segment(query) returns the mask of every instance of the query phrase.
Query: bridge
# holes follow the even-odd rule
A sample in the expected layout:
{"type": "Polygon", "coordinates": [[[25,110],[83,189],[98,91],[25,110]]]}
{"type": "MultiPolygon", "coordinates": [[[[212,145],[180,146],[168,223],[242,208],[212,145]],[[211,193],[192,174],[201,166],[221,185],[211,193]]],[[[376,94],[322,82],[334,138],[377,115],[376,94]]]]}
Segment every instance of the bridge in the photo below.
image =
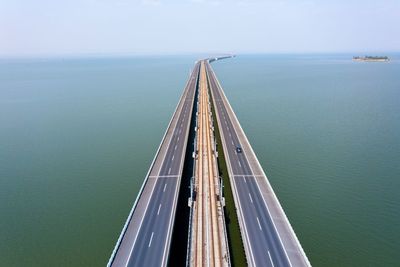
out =
{"type": "Polygon", "coordinates": [[[214,133],[214,123],[218,124],[220,134],[236,209],[247,262],[249,266],[311,266],[270,184],[210,64],[211,62],[232,56],[199,60],[195,65],[147,174],[138,196],[131,210],[107,266],[168,266],[172,236],[178,226],[174,226],[179,194],[186,190],[190,190],[189,206],[191,215],[186,219],[189,225],[187,247],[182,253],[186,253],[186,266],[230,266],[229,247],[225,225],[223,192],[218,170],[216,143],[214,133]],[[181,187],[183,169],[185,165],[185,156],[188,151],[193,153],[193,175],[190,189],[181,187]],[[195,130],[194,140],[189,140],[190,133],[195,130]],[[190,126],[192,119],[196,122],[193,130],[190,126]],[[211,110],[211,106],[215,108],[215,119],[211,110]]]}

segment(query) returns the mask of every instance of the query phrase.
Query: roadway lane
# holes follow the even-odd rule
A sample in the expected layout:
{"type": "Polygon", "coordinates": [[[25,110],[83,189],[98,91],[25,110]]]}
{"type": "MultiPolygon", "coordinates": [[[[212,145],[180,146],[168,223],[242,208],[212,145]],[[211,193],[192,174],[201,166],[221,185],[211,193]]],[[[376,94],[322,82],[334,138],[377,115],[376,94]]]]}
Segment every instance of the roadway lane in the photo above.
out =
{"type": "Polygon", "coordinates": [[[259,165],[257,160],[228,102],[219,85],[215,75],[212,70],[209,64],[207,64],[207,70],[219,127],[223,144],[228,167],[230,170],[230,175],[235,196],[235,203],[238,209],[238,215],[241,220],[241,230],[244,238],[246,254],[249,265],[254,266],[309,266],[309,263],[293,231],[284,214],[276,197],[269,199],[268,206],[265,197],[266,188],[272,191],[264,173],[259,165]],[[275,216],[271,215],[269,206],[274,206],[275,216]],[[236,146],[242,147],[242,153],[236,153],[236,146]],[[279,220],[279,230],[276,225],[279,220]],[[251,161],[247,158],[252,156],[251,161]],[[285,237],[283,242],[281,236],[285,237]]]}
{"type": "Polygon", "coordinates": [[[133,207],[108,265],[111,266],[167,266],[169,250],[179,190],[188,137],[199,71],[199,64],[197,63],[191,75],[162,141],[147,175],[144,184],[138,197],[133,207]]]}

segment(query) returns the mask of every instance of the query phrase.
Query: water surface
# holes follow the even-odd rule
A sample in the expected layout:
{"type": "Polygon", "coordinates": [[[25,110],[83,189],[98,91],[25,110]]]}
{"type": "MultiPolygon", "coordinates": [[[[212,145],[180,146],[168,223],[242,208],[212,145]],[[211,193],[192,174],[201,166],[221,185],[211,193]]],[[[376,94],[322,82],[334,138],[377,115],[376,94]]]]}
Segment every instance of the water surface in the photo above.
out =
{"type": "Polygon", "coordinates": [[[304,55],[300,56],[245,56],[216,63],[214,68],[238,117],[286,212],[313,266],[398,266],[400,261],[400,211],[398,207],[400,200],[400,63],[398,55],[389,63],[373,63],[351,62],[351,55],[304,55]]]}
{"type": "Polygon", "coordinates": [[[1,266],[105,266],[159,144],[188,77],[195,58],[191,57],[165,57],[160,58],[16,60],[3,60],[0,64],[0,250],[1,266]]]}
{"type": "MultiPolygon", "coordinates": [[[[2,266],[105,266],[188,77],[196,56],[178,57],[0,60],[0,257],[2,266]]],[[[398,266],[400,245],[400,210],[400,179],[400,65],[398,59],[388,63],[355,63],[348,59],[353,55],[267,55],[261,56],[244,56],[212,63],[236,113],[276,192],[313,266],[398,266]]]]}

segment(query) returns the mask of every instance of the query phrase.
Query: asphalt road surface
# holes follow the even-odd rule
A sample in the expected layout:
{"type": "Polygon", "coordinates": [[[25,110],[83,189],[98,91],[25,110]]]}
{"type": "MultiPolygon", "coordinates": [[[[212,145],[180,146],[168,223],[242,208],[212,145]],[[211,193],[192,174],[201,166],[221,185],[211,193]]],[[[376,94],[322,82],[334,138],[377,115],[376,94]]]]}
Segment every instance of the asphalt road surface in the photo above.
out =
{"type": "Polygon", "coordinates": [[[206,63],[208,75],[222,140],[228,167],[230,170],[230,175],[233,180],[233,189],[238,203],[237,207],[238,211],[238,215],[242,220],[242,233],[248,262],[250,266],[309,266],[308,261],[293,231],[284,214],[276,197],[271,197],[272,193],[272,188],[268,188],[269,184],[262,170],[260,170],[259,163],[246,138],[228,102],[219,85],[210,65],[206,63]],[[270,212],[272,208],[276,216],[272,216],[270,212]],[[237,151],[237,147],[241,148],[240,152],[237,151]]]}
{"type": "Polygon", "coordinates": [[[154,159],[140,193],[132,209],[113,254],[110,259],[109,266],[167,266],[173,225],[174,221],[183,166],[186,150],[196,88],[200,64],[197,62],[185,88],[176,110],[167,129],[166,133],[154,159]]]}

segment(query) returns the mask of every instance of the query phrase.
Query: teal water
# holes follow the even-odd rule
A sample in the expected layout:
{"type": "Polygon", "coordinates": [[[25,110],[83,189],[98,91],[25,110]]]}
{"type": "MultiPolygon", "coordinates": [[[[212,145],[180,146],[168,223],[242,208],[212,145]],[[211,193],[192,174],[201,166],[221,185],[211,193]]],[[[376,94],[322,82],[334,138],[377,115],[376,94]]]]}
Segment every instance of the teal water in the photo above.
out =
{"type": "Polygon", "coordinates": [[[163,58],[36,60],[2,61],[0,65],[0,266],[105,266],[140,187],[187,79],[195,58],[184,57],[163,58]]]}
{"type": "Polygon", "coordinates": [[[357,63],[348,60],[352,55],[240,57],[234,60],[217,62],[214,67],[231,103],[293,226],[313,266],[399,266],[400,234],[400,135],[400,65],[398,58],[389,64],[357,63]]]}
{"type": "MultiPolygon", "coordinates": [[[[62,59],[0,60],[0,266],[105,266],[174,109],[196,56],[179,57],[62,59]]],[[[400,61],[395,60],[389,63],[355,63],[346,59],[352,55],[308,55],[300,56],[242,56],[212,64],[217,74],[311,262],[315,266],[398,266],[400,245],[400,193],[400,61]]]]}

